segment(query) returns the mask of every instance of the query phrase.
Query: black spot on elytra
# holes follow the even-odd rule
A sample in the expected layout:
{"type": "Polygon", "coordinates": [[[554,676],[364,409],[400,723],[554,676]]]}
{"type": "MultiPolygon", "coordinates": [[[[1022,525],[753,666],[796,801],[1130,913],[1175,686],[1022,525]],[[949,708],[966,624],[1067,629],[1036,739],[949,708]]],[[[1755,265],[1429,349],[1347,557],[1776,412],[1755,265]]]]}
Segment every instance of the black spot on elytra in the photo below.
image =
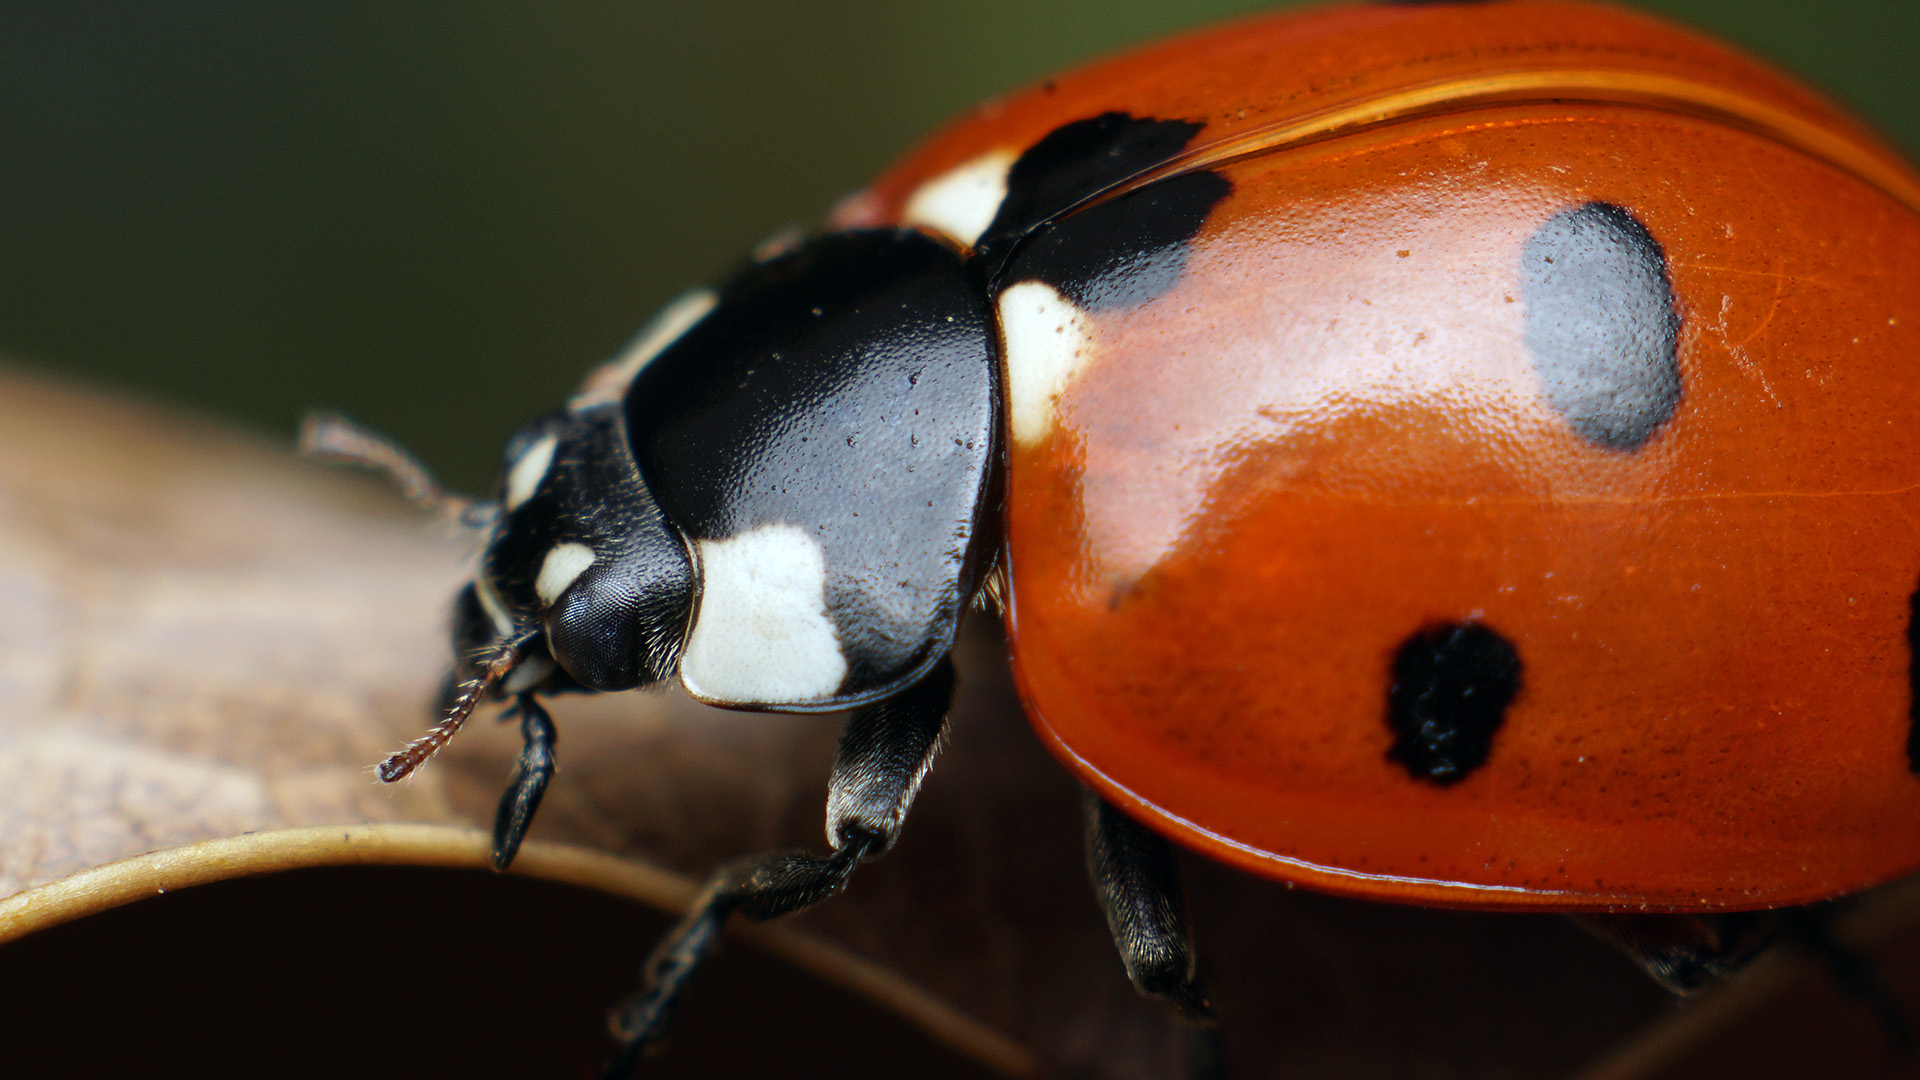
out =
{"type": "Polygon", "coordinates": [[[1920,588],[1916,588],[1909,601],[1909,622],[1907,630],[1907,642],[1909,650],[1910,703],[1909,708],[1910,728],[1907,743],[1907,751],[1910,771],[1920,775],[1920,588]]]}
{"type": "Polygon", "coordinates": [[[1204,125],[1198,122],[1138,117],[1117,110],[1061,126],[1027,148],[1009,169],[1006,196],[978,244],[979,251],[1001,250],[1036,226],[1112,185],[1165,162],[1181,152],[1204,125]]]}
{"type": "Polygon", "coordinates": [[[1478,622],[1428,626],[1410,637],[1395,651],[1388,693],[1388,722],[1397,737],[1387,757],[1405,766],[1414,777],[1446,786],[1462,780],[1486,761],[1506,710],[1521,688],[1522,665],[1516,649],[1498,633],[1478,622]]]}
{"type": "Polygon", "coordinates": [[[1086,311],[1123,309],[1140,305],[1172,289],[1186,268],[1191,241],[1217,203],[1231,191],[1231,182],[1210,171],[1174,176],[1074,213],[1040,232],[1016,254],[1003,279],[1008,283],[1024,280],[1045,281],[1086,311]]]}
{"type": "Polygon", "coordinates": [[[1673,415],[1682,391],[1676,351],[1681,319],[1676,314],[1664,250],[1643,224],[1622,206],[1593,202],[1555,214],[1526,241],[1522,257],[1526,345],[1548,400],[1581,437],[1609,450],[1636,451],[1673,415]]]}
{"type": "Polygon", "coordinates": [[[1189,242],[1232,185],[1212,171],[1181,174],[1068,214],[1078,203],[1178,155],[1204,126],[1198,122],[1137,117],[1121,112],[1110,112],[1059,127],[1026,150],[1008,171],[1008,194],[976,247],[976,269],[998,286],[1025,279],[1047,282],[1084,309],[1099,311],[1136,306],[1169,290],[1185,270],[1189,242]]]}

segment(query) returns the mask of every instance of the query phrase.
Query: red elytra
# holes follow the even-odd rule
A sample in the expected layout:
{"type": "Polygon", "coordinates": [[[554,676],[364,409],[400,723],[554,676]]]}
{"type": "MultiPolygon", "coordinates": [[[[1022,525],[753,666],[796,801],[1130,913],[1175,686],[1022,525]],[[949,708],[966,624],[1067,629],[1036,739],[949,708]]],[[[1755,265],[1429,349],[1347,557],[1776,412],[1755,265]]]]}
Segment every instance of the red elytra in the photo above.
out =
{"type": "Polygon", "coordinates": [[[1107,798],[1178,841],[1251,871],[1337,893],[1459,907],[1682,910],[1755,908],[1818,900],[1920,869],[1920,780],[1909,763],[1913,610],[1920,551],[1920,181],[1896,155],[1824,100],[1734,51],[1639,14],[1552,0],[1352,8],[1258,18],[1168,42],[1052,80],[952,125],[835,213],[837,227],[898,223],[922,186],[976,161],[1013,157],[1062,125],[1112,111],[1203,124],[1179,160],[1126,186],[1208,167],[1233,184],[1194,238],[1177,288],[1138,308],[1083,315],[1080,363],[1043,397],[1046,423],[1009,440],[1006,531],[1013,661],[1031,719],[1058,756],[1107,798]],[[1572,429],[1531,365],[1527,248],[1556,212],[1597,204],[1624,209],[1659,245],[1677,322],[1678,404],[1636,446],[1600,445],[1572,429]],[[1426,626],[1490,627],[1515,648],[1525,673],[1483,764],[1443,787],[1393,761],[1387,699],[1397,647],[1426,626]]]}

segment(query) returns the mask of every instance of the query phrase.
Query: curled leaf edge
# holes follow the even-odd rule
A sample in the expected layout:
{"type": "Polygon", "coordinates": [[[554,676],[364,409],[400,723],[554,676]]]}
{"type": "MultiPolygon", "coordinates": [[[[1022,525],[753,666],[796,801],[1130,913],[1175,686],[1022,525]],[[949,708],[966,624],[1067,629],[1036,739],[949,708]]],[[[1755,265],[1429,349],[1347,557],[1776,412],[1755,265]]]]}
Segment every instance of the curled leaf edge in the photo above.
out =
{"type": "MultiPolygon", "coordinates": [[[[167,848],[100,865],[0,899],[0,944],[141,900],[196,886],[296,869],[336,866],[391,866],[491,870],[491,837],[482,830],[458,826],[378,823],[265,830],[167,848]]],[[[818,937],[781,925],[734,925],[732,936],[887,1010],[954,1051],[1011,1080],[1040,1080],[1048,1072],[1034,1052],[1012,1037],[967,1014],[902,975],[818,937]]],[[[669,914],[682,914],[700,891],[696,880],[653,864],[576,845],[528,841],[510,872],[516,875],[589,889],[643,904],[669,914]]]]}

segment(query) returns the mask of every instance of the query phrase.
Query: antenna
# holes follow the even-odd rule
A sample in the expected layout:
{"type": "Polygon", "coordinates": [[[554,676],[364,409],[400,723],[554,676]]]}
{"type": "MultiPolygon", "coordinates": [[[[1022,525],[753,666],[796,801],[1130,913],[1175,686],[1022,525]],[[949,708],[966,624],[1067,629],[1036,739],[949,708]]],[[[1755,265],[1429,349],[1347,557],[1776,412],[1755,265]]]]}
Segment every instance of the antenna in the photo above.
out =
{"type": "Polygon", "coordinates": [[[393,783],[407,776],[430,759],[456,735],[481,700],[524,659],[539,635],[539,630],[528,630],[489,647],[480,675],[463,683],[446,716],[426,733],[391,755],[376,768],[380,781],[393,783]]]}
{"type": "Polygon", "coordinates": [[[369,468],[384,474],[412,502],[443,518],[469,528],[485,527],[495,513],[491,503],[482,503],[446,492],[418,459],[396,442],[333,412],[313,412],[304,417],[299,438],[300,453],[318,460],[369,468]]]}

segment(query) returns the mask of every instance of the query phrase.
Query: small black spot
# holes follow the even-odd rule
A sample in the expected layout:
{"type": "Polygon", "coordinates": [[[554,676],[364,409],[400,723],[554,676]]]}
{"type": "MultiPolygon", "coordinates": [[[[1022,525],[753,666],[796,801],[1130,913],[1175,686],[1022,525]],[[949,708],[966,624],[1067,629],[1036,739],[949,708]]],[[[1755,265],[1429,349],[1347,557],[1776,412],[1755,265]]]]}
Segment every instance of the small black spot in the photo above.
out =
{"type": "Polygon", "coordinates": [[[1907,635],[1909,654],[1910,699],[1909,710],[1910,727],[1907,744],[1907,750],[1910,771],[1920,775],[1920,587],[1910,596],[1907,635]]]}
{"type": "Polygon", "coordinates": [[[1405,766],[1413,776],[1445,787],[1463,779],[1487,760],[1494,736],[1504,720],[1505,711],[1521,688],[1522,663],[1514,646],[1498,633],[1476,621],[1426,627],[1409,638],[1395,651],[1388,694],[1388,722],[1397,737],[1387,757],[1405,766]]]}
{"type": "Polygon", "coordinates": [[[1164,162],[1181,152],[1204,125],[1198,122],[1138,117],[1116,111],[1069,123],[1049,133],[1020,155],[1008,172],[1006,197],[978,245],[982,251],[1003,246],[1039,224],[1103,189],[1164,162]]]}
{"type": "Polygon", "coordinates": [[[1620,205],[1593,202],[1555,214],[1526,241],[1521,261],[1525,296],[1525,342],[1549,402],[1582,437],[1608,450],[1637,451],[1674,413],[1682,391],[1676,351],[1680,327],[1663,248],[1642,223],[1620,205]]]}

